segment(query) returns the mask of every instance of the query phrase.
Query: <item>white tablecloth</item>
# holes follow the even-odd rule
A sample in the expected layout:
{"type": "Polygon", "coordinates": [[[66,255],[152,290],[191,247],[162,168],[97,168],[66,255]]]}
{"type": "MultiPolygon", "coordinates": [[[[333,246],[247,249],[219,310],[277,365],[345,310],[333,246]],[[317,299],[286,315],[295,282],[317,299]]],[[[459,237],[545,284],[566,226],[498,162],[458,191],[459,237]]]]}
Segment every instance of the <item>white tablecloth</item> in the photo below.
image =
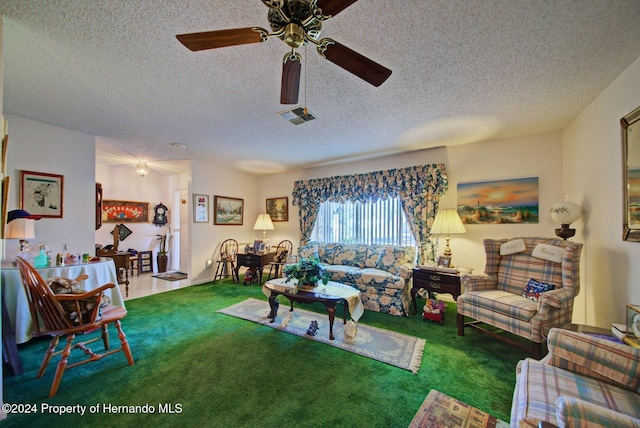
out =
{"type": "MultiPolygon", "coordinates": [[[[108,283],[113,283],[117,286],[104,292],[109,296],[113,305],[125,307],[124,300],[118,285],[115,266],[113,259],[103,258],[99,261],[83,264],[68,265],[36,269],[43,279],[58,277],[64,277],[74,279],[81,275],[85,274],[90,277],[78,284],[87,291],[95,289],[108,283]]],[[[34,330],[27,299],[18,268],[10,265],[3,265],[0,273],[3,299],[12,325],[15,330],[16,344],[24,343],[32,338],[34,330]]]]}
{"type": "MultiPolygon", "coordinates": [[[[347,301],[352,319],[357,322],[364,313],[364,307],[358,290],[348,285],[332,281],[328,281],[327,285],[320,284],[310,292],[317,294],[323,294],[332,297],[341,297],[347,301]]],[[[268,298],[271,294],[270,290],[274,289],[279,291],[292,292],[296,287],[294,280],[286,284],[286,278],[278,278],[267,281],[263,286],[262,291],[268,298]]]]}

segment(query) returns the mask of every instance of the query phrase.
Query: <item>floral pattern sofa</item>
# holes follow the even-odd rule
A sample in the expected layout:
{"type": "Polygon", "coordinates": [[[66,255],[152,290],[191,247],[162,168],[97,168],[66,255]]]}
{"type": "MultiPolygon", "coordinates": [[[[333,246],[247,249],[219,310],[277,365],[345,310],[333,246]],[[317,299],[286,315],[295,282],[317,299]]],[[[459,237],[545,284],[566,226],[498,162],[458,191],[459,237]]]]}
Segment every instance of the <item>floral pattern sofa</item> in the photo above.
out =
{"type": "Polygon", "coordinates": [[[540,422],[565,427],[640,427],[640,349],[582,333],[552,328],[547,339],[549,354],[540,361],[528,358],[519,362],[513,399],[510,427],[538,427],[540,422]]]}
{"type": "Polygon", "coordinates": [[[298,248],[298,257],[303,258],[317,257],[326,271],[330,274],[330,280],[343,283],[352,286],[361,291],[361,296],[365,309],[400,316],[408,315],[410,298],[409,291],[409,284],[415,262],[416,250],[412,247],[354,244],[326,243],[311,242],[298,248]]]}

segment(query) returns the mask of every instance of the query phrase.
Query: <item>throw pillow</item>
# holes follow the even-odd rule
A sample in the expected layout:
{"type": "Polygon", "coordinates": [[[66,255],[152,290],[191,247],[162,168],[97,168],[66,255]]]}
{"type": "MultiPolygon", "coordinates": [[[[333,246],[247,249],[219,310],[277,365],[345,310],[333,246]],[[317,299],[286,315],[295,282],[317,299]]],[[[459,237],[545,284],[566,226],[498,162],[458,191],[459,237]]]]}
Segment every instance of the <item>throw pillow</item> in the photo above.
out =
{"type": "Polygon", "coordinates": [[[536,302],[538,301],[541,294],[547,291],[554,290],[556,285],[551,284],[547,284],[536,280],[531,278],[523,291],[522,296],[536,302]]]}
{"type": "Polygon", "coordinates": [[[546,244],[539,243],[541,244],[537,244],[532,253],[532,256],[538,258],[554,262],[561,263],[564,252],[564,248],[546,244]]]}
{"type": "Polygon", "coordinates": [[[525,243],[523,239],[514,239],[504,243],[500,247],[500,255],[508,255],[517,253],[525,251],[526,247],[525,243]]]}

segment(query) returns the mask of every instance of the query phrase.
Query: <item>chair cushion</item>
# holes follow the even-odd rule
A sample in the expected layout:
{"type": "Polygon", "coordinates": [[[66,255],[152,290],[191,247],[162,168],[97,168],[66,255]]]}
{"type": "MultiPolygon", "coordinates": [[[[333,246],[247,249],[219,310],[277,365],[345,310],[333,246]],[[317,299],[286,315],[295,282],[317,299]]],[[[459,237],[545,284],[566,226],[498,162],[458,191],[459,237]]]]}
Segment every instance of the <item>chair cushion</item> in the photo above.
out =
{"type": "Polygon", "coordinates": [[[523,239],[519,238],[520,239],[514,239],[504,243],[500,247],[500,255],[508,255],[526,251],[526,246],[523,239]]]}
{"type": "Polygon", "coordinates": [[[542,282],[538,281],[533,278],[531,278],[523,291],[522,296],[527,298],[535,302],[538,301],[541,294],[547,291],[553,290],[556,288],[555,285],[542,282]]]}
{"type": "Polygon", "coordinates": [[[561,263],[564,253],[564,248],[547,244],[538,243],[532,252],[532,256],[545,260],[552,261],[552,262],[561,263]]]}
{"type": "Polygon", "coordinates": [[[537,313],[537,304],[530,300],[519,295],[499,290],[483,290],[481,291],[465,292],[458,298],[463,300],[465,304],[477,307],[477,311],[486,311],[487,314],[492,313],[496,316],[513,318],[528,321],[537,313]]]}

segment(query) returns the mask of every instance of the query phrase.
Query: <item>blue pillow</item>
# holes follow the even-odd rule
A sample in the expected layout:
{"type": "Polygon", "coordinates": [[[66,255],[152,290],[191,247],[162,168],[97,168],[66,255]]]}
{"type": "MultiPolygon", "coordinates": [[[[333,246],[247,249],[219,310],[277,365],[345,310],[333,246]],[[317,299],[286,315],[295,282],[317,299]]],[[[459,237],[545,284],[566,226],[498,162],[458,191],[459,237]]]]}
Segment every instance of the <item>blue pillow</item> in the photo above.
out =
{"type": "Polygon", "coordinates": [[[533,301],[537,302],[541,294],[547,291],[554,290],[556,285],[551,284],[547,284],[536,280],[531,278],[525,288],[521,295],[533,301]]]}

